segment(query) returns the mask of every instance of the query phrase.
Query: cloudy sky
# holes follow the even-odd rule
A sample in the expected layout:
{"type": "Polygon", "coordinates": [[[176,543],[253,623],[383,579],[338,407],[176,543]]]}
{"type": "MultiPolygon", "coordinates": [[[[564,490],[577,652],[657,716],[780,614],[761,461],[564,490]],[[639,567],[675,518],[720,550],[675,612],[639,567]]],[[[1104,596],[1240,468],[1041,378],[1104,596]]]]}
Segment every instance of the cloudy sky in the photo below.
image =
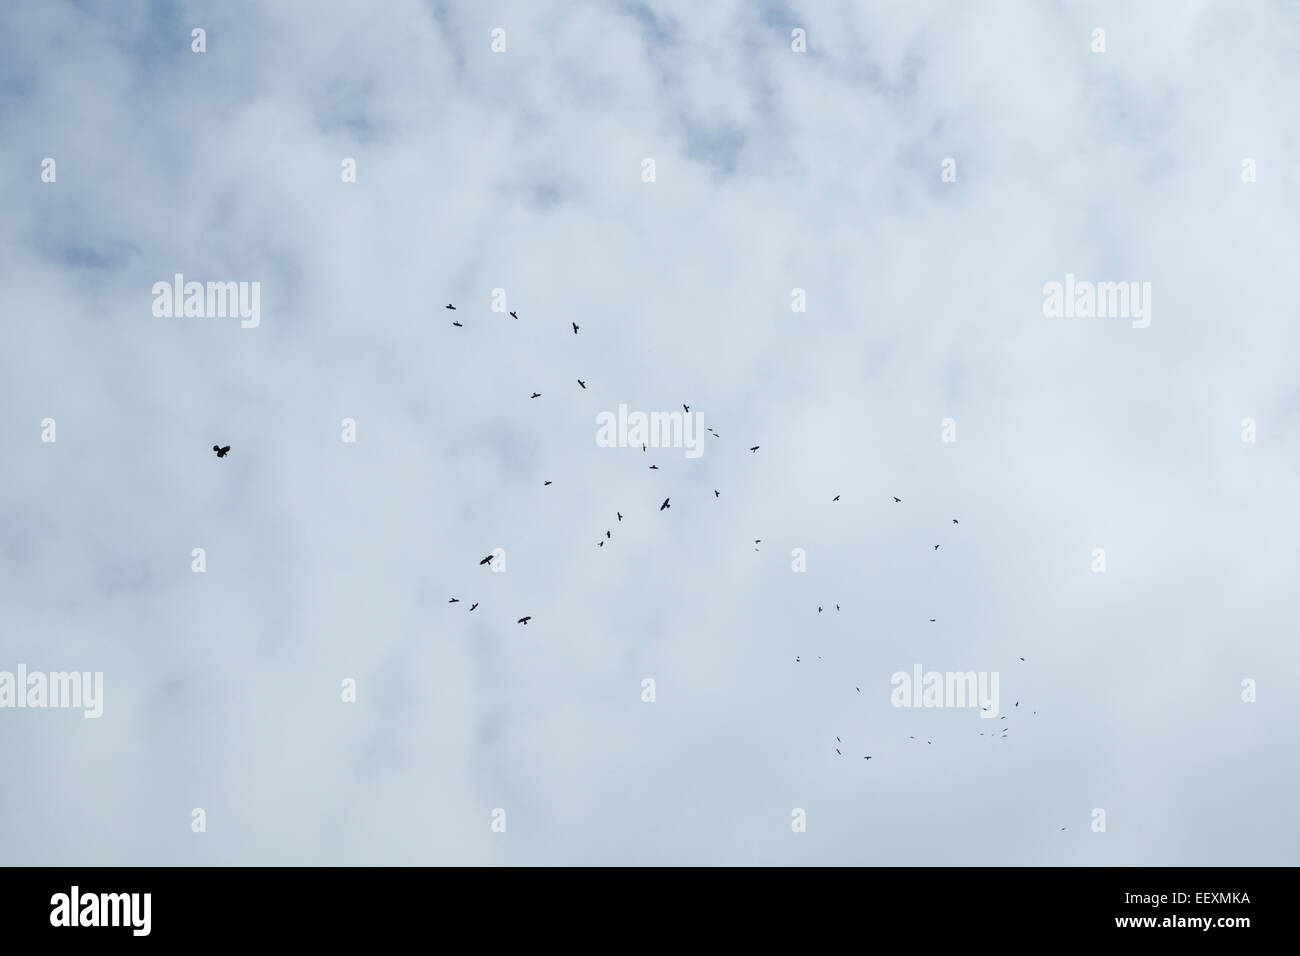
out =
{"type": "Polygon", "coordinates": [[[1300,861],[1297,784],[1300,337],[1293,291],[1300,210],[1300,16],[1289,3],[365,3],[18,3],[0,6],[0,409],[0,670],[103,672],[103,717],[68,709],[0,709],[0,862],[28,864],[1293,864],[1300,861]],[[703,451],[597,447],[596,416],[621,404],[648,412],[691,407],[709,428],[703,451]],[[969,707],[895,708],[890,675],[917,667],[999,675],[1001,721],[969,707]],[[1151,283],[1149,327],[1118,317],[1045,318],[1043,287],[1066,278],[1151,283]],[[154,283],[186,280],[260,282],[260,322],[154,315],[154,283]],[[503,574],[477,563],[501,547],[503,574]],[[491,309],[498,288],[519,320],[491,309]]]}

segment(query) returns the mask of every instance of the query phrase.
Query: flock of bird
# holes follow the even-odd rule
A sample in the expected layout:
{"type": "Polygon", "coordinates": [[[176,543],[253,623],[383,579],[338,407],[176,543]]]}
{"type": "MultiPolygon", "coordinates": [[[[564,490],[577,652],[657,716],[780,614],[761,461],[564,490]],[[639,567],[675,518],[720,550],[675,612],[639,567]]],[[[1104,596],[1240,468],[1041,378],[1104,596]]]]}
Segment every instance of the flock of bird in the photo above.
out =
{"type": "MultiPolygon", "coordinates": [[[[213,450],[219,458],[224,458],[230,451],[230,446],[213,445],[213,450]]],[[[987,736],[1005,740],[1008,733],[1008,727],[1004,726],[999,733],[989,732],[987,736]]],[[[603,547],[606,541],[612,539],[611,530],[605,529],[604,538],[597,541],[597,547],[603,547]]],[[[665,497],[658,510],[662,512],[671,508],[670,497],[665,497]]],[[[516,624],[527,625],[533,615],[525,615],[517,619],[516,624]]],[[[834,748],[837,755],[843,756],[841,737],[835,736],[836,743],[840,745],[834,748]]],[[[489,554],[479,561],[480,566],[489,565],[494,555],[489,554]]],[[[578,323],[570,322],[574,335],[580,333],[578,323]]],[[[580,378],[576,380],[581,389],[586,390],[587,386],[585,381],[580,378]]],[[[711,426],[706,430],[716,438],[722,438],[711,426]]],[[[541,397],[541,392],[533,391],[528,398],[536,399],[541,397]]],[[[760,444],[749,447],[750,453],[755,453],[761,448],[760,444]]],[[[472,612],[479,606],[479,602],[473,602],[467,611],[472,612]]],[[[897,496],[891,496],[894,504],[900,504],[904,501],[897,496]]],[[[445,306],[445,310],[456,311],[456,306],[450,303],[445,306]]],[[[448,604],[461,603],[459,598],[450,597],[448,604]]],[[[510,317],[515,320],[519,319],[517,312],[509,311],[510,317]]],[[[464,327],[460,321],[453,321],[452,326],[460,328],[464,327]]],[[[839,502],[842,496],[838,494],[831,498],[832,502],[839,502]]],[[[623,514],[616,511],[617,522],[623,521],[623,514]]],[[[720,490],[712,489],[715,499],[720,497],[720,490]]],[[[682,407],[686,413],[690,413],[690,406],[684,403],[682,407]]],[[[795,663],[802,663],[802,655],[795,656],[795,663]]],[[[554,483],[550,480],[544,480],[543,487],[549,486],[554,483]]],[[[952,525],[959,525],[958,518],[951,518],[952,525]]],[[[933,544],[933,551],[940,550],[940,544],[933,544]]],[[[755,539],[754,545],[762,544],[762,539],[755,539]]],[[[658,470],[658,465],[650,465],[650,470],[658,470]]],[[[868,760],[872,759],[872,755],[866,754],[863,759],[868,760]]],[[[823,613],[823,607],[817,606],[818,613],[823,613]]],[[[937,619],[931,618],[928,623],[936,623],[937,619]]],[[[840,604],[835,604],[836,611],[840,611],[840,604]]],[[[1002,715],[1000,720],[1006,720],[1008,715],[1002,715]]],[[[927,739],[927,744],[933,744],[933,739],[927,739]]],[[[986,736],[985,732],[980,731],[978,736],[986,736]]],[[[1016,701],[1014,709],[1019,707],[1020,702],[1016,701]]],[[[642,450],[646,452],[646,445],[642,443],[642,450]]],[[[1020,662],[1025,662],[1025,657],[1019,657],[1020,662]]],[[[855,687],[856,692],[861,693],[860,687],[855,687]]],[[[914,740],[919,739],[909,735],[909,739],[914,740]]]]}

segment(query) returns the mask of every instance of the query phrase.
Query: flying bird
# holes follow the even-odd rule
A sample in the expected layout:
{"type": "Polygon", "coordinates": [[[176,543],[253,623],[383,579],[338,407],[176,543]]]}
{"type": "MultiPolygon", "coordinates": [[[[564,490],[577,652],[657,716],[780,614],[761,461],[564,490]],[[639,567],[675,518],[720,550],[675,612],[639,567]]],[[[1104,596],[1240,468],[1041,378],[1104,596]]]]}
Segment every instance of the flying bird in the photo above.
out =
{"type": "Polygon", "coordinates": [[[479,606],[478,602],[475,602],[469,609],[471,612],[479,606]]]}
{"type": "Polygon", "coordinates": [[[658,466],[656,465],[652,465],[648,467],[651,470],[658,470],[658,466]]]}
{"type": "Polygon", "coordinates": [[[451,310],[456,310],[456,307],[452,304],[447,304],[444,309],[451,310]]]}
{"type": "Polygon", "coordinates": [[[221,447],[217,445],[213,445],[213,451],[216,452],[218,458],[223,458],[230,450],[230,446],[221,447]]]}
{"type": "Polygon", "coordinates": [[[551,483],[548,481],[543,481],[542,483],[542,487],[544,488],[551,483]]]}
{"type": "Polygon", "coordinates": [[[621,521],[623,516],[622,517],[621,513],[616,512],[617,517],[619,521],[621,521]]]}
{"type": "Polygon", "coordinates": [[[454,598],[450,599],[448,603],[458,603],[459,599],[454,598]]]}
{"type": "Polygon", "coordinates": [[[818,612],[821,613],[822,613],[823,609],[820,605],[818,608],[818,612]]]}
{"type": "Polygon", "coordinates": [[[534,399],[541,396],[541,393],[534,392],[529,397],[534,399]]]}
{"type": "Polygon", "coordinates": [[[689,413],[689,410],[690,412],[689,406],[683,403],[684,412],[689,413]]]}
{"type": "Polygon", "coordinates": [[[458,327],[462,327],[463,329],[463,324],[458,321],[454,321],[452,326],[458,327]]]}
{"type": "Polygon", "coordinates": [[[579,326],[575,323],[571,323],[573,330],[573,331],[576,336],[578,334],[579,326]]]}
{"type": "Polygon", "coordinates": [[[609,530],[608,529],[606,532],[606,537],[608,540],[611,536],[611,534],[609,530]]]}
{"type": "Polygon", "coordinates": [[[939,544],[935,544],[933,549],[936,551],[939,550],[940,545],[939,544]]]}
{"type": "Polygon", "coordinates": [[[895,496],[894,498],[893,496],[893,501],[896,503],[900,503],[901,499],[895,496]]]}
{"type": "Polygon", "coordinates": [[[952,519],[952,523],[955,524],[959,524],[958,520],[956,519],[952,519]]]}
{"type": "Polygon", "coordinates": [[[584,382],[580,379],[577,380],[577,381],[581,388],[586,389],[586,387],[585,382],[584,382]]]}
{"type": "Polygon", "coordinates": [[[750,449],[751,452],[756,452],[759,448],[761,446],[752,446],[750,449]]]}
{"type": "Polygon", "coordinates": [[[530,616],[526,616],[519,619],[517,623],[526,625],[531,618],[531,614],[530,616]]]}
{"type": "Polygon", "coordinates": [[[511,317],[517,320],[518,316],[516,312],[513,311],[509,312],[509,313],[511,317]]]}
{"type": "Polygon", "coordinates": [[[598,540],[598,547],[603,547],[603,546],[605,542],[604,540],[600,540],[599,542],[598,540]]]}
{"type": "Polygon", "coordinates": [[[660,507],[660,511],[664,510],[670,507],[669,503],[670,499],[666,497],[664,501],[660,507]]]}
{"type": "Polygon", "coordinates": [[[833,502],[838,502],[840,499],[840,495],[838,495],[833,498],[833,502]]]}
{"type": "Polygon", "coordinates": [[[720,497],[720,493],[719,491],[715,489],[714,491],[715,497],[716,498],[720,497]]]}
{"type": "Polygon", "coordinates": [[[869,760],[873,758],[869,755],[868,755],[864,757],[864,759],[869,760]]]}

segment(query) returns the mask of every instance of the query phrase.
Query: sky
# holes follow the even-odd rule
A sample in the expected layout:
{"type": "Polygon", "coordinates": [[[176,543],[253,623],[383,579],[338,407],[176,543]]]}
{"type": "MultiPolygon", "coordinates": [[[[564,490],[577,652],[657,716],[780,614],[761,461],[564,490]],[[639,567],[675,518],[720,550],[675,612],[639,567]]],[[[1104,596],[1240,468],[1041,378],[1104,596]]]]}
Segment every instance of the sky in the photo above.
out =
{"type": "Polygon", "coordinates": [[[1277,2],[1024,3],[361,3],[19,3],[0,5],[0,472],[0,671],[103,673],[102,710],[0,707],[0,863],[31,865],[1293,865],[1300,861],[1297,608],[1300,346],[1293,293],[1300,197],[1300,11],[1277,2]],[[709,429],[697,459],[678,448],[600,447],[596,417],[621,405],[646,412],[691,409],[709,429]],[[259,319],[155,315],[155,284],[185,281],[259,283],[259,319]],[[1067,278],[1149,288],[1147,324],[1121,316],[1046,316],[1044,286],[1067,278]],[[998,717],[969,706],[894,707],[895,673],[997,674],[998,717]],[[505,570],[478,564],[499,547],[505,570]]]}

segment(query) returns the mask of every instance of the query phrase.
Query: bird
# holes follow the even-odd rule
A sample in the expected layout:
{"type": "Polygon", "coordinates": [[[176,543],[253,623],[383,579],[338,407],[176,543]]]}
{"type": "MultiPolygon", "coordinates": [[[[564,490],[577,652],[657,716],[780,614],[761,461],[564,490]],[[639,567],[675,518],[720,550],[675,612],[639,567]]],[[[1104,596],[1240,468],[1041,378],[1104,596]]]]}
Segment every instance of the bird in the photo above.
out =
{"type": "Polygon", "coordinates": [[[670,502],[670,498],[665,498],[664,501],[660,507],[660,511],[664,510],[670,507],[669,500],[670,502]]]}
{"type": "Polygon", "coordinates": [[[720,493],[719,491],[715,489],[714,491],[715,497],[716,498],[720,497],[720,493]]]}
{"type": "Polygon", "coordinates": [[[554,482],[547,480],[549,481],[544,481],[544,486],[548,486],[552,484],[554,482]]]}
{"type": "Polygon", "coordinates": [[[833,498],[833,502],[838,502],[840,499],[840,495],[838,495],[833,498]]]}
{"type": "Polygon", "coordinates": [[[893,501],[896,503],[900,503],[901,499],[895,496],[894,498],[893,496],[893,501]]]}
{"type": "Polygon", "coordinates": [[[462,327],[463,329],[463,324],[458,321],[453,321],[453,326],[458,327],[462,327]]]}
{"type": "Polygon", "coordinates": [[[535,392],[530,395],[530,398],[534,399],[541,396],[541,393],[540,393],[535,392]]]}
{"type": "Polygon", "coordinates": [[[611,534],[609,530],[608,529],[606,532],[606,537],[608,540],[611,536],[611,534]]]}
{"type": "Polygon", "coordinates": [[[217,445],[213,445],[213,451],[216,452],[218,458],[223,458],[230,450],[230,446],[221,447],[217,445]]]}
{"type": "Polygon", "coordinates": [[[475,602],[468,610],[472,612],[478,606],[478,602],[475,602]]]}
{"type": "Polygon", "coordinates": [[[842,754],[839,748],[835,748],[837,754],[842,755],[842,754]]]}
{"type": "Polygon", "coordinates": [[[756,452],[759,448],[761,446],[752,446],[749,450],[752,452],[756,452]]]}
{"type": "Polygon", "coordinates": [[[841,742],[842,744],[841,738],[840,738],[837,736],[836,738],[837,742],[841,742]]]}
{"type": "Polygon", "coordinates": [[[492,560],[493,555],[490,554],[485,557],[479,562],[480,566],[484,565],[488,563],[492,560]]]}
{"type": "Polygon", "coordinates": [[[933,623],[936,622],[936,619],[929,619],[929,622],[933,623]]]}
{"type": "Polygon", "coordinates": [[[448,603],[458,603],[459,599],[454,598],[450,599],[448,603]]]}
{"type": "Polygon", "coordinates": [[[952,521],[953,524],[959,524],[958,519],[953,518],[952,521]]]}
{"type": "Polygon", "coordinates": [[[689,406],[684,403],[683,402],[683,407],[685,412],[688,413],[690,412],[689,406]]]}
{"type": "Polygon", "coordinates": [[[837,612],[840,610],[840,606],[837,604],[835,605],[837,612]]]}
{"type": "Polygon", "coordinates": [[[643,452],[645,452],[647,448],[646,444],[644,443],[643,442],[642,448],[643,452]]]}
{"type": "Polygon", "coordinates": [[[754,544],[761,543],[761,541],[762,539],[755,539],[754,544]]]}
{"type": "Polygon", "coordinates": [[[1025,658],[1021,657],[1018,659],[1023,662],[1026,660],[1025,658]]]}
{"type": "Polygon", "coordinates": [[[1016,701],[1014,706],[1015,706],[1017,709],[1019,705],[1019,701],[1016,701]]]}
{"type": "Polygon", "coordinates": [[[509,313],[512,318],[518,320],[518,316],[516,312],[513,311],[509,312],[509,313]]]}
{"type": "Polygon", "coordinates": [[[456,310],[456,307],[452,304],[447,304],[444,309],[451,310],[456,310]]]}
{"type": "Polygon", "coordinates": [[[617,517],[618,521],[621,521],[623,516],[622,517],[621,513],[616,512],[617,517]]]}
{"type": "Polygon", "coordinates": [[[933,548],[935,551],[939,550],[940,545],[939,544],[935,544],[933,548]]]}
{"type": "Polygon", "coordinates": [[[579,326],[575,323],[571,323],[573,330],[573,331],[576,336],[578,334],[579,326]]]}
{"type": "Polygon", "coordinates": [[[517,623],[526,625],[531,618],[531,615],[520,618],[517,623]]]}
{"type": "Polygon", "coordinates": [[[855,686],[855,690],[859,693],[861,693],[860,688],[855,686]]]}
{"type": "Polygon", "coordinates": [[[869,755],[868,755],[864,757],[864,759],[869,760],[873,758],[869,755]]]}
{"type": "Polygon", "coordinates": [[[648,467],[651,470],[658,470],[658,466],[656,465],[652,465],[648,467]]]}
{"type": "Polygon", "coordinates": [[[603,547],[603,546],[605,542],[604,540],[600,540],[599,542],[598,540],[598,547],[603,547]]]}
{"type": "Polygon", "coordinates": [[[818,612],[821,613],[822,613],[823,609],[820,605],[818,608],[818,612]]]}
{"type": "Polygon", "coordinates": [[[585,382],[584,382],[580,379],[577,380],[577,381],[581,388],[586,389],[586,387],[585,382]]]}

